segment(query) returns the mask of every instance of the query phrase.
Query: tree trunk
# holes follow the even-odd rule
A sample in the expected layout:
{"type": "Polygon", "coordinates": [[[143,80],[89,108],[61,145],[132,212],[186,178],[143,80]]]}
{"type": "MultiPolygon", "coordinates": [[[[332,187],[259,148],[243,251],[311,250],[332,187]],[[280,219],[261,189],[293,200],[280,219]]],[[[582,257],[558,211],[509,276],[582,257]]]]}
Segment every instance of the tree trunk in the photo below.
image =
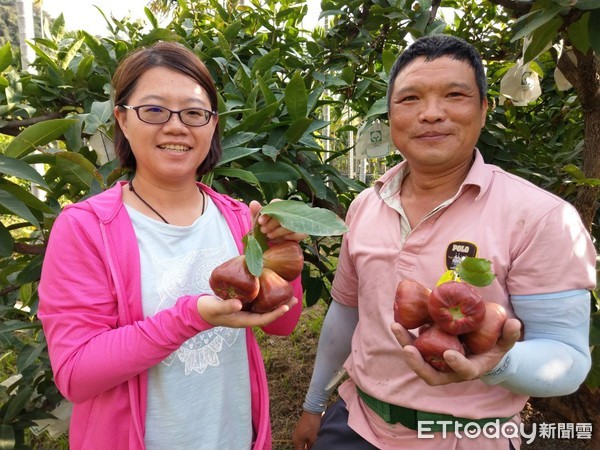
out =
{"type": "MultiPolygon", "coordinates": [[[[587,178],[593,178],[600,179],[600,59],[590,50],[586,55],[576,51],[577,59],[577,79],[574,84],[583,107],[584,121],[583,170],[587,178]]],[[[598,194],[600,187],[596,186],[582,186],[579,191],[575,202],[575,206],[579,212],[586,227],[591,231],[598,207],[598,194]]]]}

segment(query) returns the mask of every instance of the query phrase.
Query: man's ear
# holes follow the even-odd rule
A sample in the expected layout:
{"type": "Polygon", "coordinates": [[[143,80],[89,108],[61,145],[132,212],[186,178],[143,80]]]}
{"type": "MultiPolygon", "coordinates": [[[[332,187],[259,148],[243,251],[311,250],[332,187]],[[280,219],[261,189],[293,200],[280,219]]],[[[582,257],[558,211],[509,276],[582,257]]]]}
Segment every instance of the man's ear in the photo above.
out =
{"type": "Polygon", "coordinates": [[[488,107],[488,99],[484,98],[482,102],[481,109],[481,128],[485,128],[484,127],[486,123],[488,107]]]}

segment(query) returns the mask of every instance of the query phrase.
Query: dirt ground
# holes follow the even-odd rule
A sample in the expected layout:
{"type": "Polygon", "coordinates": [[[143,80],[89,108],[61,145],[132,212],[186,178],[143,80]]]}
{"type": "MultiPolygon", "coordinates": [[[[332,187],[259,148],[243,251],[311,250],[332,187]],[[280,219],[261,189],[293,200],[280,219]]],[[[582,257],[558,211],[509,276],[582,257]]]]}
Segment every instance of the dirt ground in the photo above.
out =
{"type": "MultiPolygon", "coordinates": [[[[296,422],[301,413],[303,399],[309,383],[317,347],[320,324],[318,316],[323,314],[323,308],[317,306],[304,310],[299,325],[291,337],[263,336],[261,344],[268,374],[271,399],[271,410],[274,450],[292,450],[291,435],[296,422]]],[[[599,443],[598,431],[594,430],[593,439],[557,438],[551,439],[538,437],[529,444],[523,443],[522,450],[590,450],[599,443]]],[[[521,413],[526,432],[530,434],[533,426],[557,429],[569,421],[556,412],[538,410],[530,401],[521,413]]],[[[596,410],[600,412],[600,404],[596,410]]]]}

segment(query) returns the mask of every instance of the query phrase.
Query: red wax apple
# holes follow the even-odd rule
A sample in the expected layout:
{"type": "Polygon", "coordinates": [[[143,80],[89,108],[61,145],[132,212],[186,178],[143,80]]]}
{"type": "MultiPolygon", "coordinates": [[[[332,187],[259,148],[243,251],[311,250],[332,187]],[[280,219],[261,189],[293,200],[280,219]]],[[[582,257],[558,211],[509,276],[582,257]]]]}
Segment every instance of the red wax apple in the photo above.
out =
{"type": "Polygon", "coordinates": [[[448,333],[458,335],[467,333],[475,330],[481,325],[486,313],[485,303],[477,291],[470,285],[464,282],[449,281],[440,285],[433,289],[430,295],[428,306],[428,311],[432,318],[440,327],[440,328],[448,333]]]}
{"type": "Polygon", "coordinates": [[[485,302],[486,313],[483,321],[479,328],[471,332],[465,334],[459,337],[469,352],[475,354],[480,354],[490,351],[496,344],[502,333],[502,329],[507,318],[505,307],[493,302],[485,302]]]}
{"type": "Polygon", "coordinates": [[[264,267],[259,278],[260,288],[258,294],[251,307],[252,312],[259,313],[269,312],[286,303],[291,300],[294,294],[293,289],[290,283],[281,277],[274,271],[264,267]]]}
{"type": "Polygon", "coordinates": [[[298,243],[294,241],[285,241],[268,248],[263,254],[263,266],[272,270],[287,281],[291,281],[298,277],[301,273],[303,268],[304,260],[302,249],[298,243]]]}
{"type": "Polygon", "coordinates": [[[423,325],[419,330],[419,334],[415,340],[414,345],[420,352],[424,360],[437,370],[443,372],[451,372],[452,370],[444,360],[443,355],[446,350],[454,350],[459,352],[464,355],[465,351],[457,335],[448,333],[442,330],[436,323],[423,325]]]}
{"type": "Polygon", "coordinates": [[[244,303],[250,303],[255,299],[259,292],[259,279],[250,273],[246,264],[244,255],[240,255],[225,262],[218,266],[213,270],[209,279],[209,284],[215,295],[223,299],[232,299],[236,298],[240,300],[244,303]]]}
{"type": "Polygon", "coordinates": [[[398,283],[395,296],[394,307],[394,320],[407,329],[414,329],[433,321],[428,310],[428,302],[431,291],[419,283],[413,280],[403,280],[398,283]]]}

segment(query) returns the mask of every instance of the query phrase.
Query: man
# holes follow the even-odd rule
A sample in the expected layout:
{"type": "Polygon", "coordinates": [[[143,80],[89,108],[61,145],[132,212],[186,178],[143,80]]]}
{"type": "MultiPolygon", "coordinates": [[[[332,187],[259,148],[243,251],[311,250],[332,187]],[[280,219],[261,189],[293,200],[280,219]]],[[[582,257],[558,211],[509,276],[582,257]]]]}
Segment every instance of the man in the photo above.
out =
{"type": "Polygon", "coordinates": [[[357,197],[348,211],[346,233],[332,290],[333,299],[323,324],[313,376],[302,414],[293,435],[295,449],[331,450],[378,449],[511,449],[520,447],[519,415],[529,396],[556,396],[571,393],[579,387],[590,368],[589,339],[590,290],[595,286],[595,248],[576,211],[566,202],[520,178],[485,163],[475,146],[485,122],[488,104],[486,79],[480,56],[471,45],[453,36],[437,35],[420,38],[399,57],[391,71],[388,92],[388,107],[392,141],[405,159],[357,197]],[[487,353],[467,357],[448,349],[443,357],[453,372],[439,372],[425,362],[413,344],[417,330],[407,330],[393,320],[394,292],[399,281],[412,278],[432,290],[441,275],[467,255],[491,260],[496,280],[486,288],[477,288],[485,300],[503,304],[509,315],[496,346],[487,353]],[[322,416],[326,403],[344,364],[349,378],[338,388],[341,399],[322,416]]]}

